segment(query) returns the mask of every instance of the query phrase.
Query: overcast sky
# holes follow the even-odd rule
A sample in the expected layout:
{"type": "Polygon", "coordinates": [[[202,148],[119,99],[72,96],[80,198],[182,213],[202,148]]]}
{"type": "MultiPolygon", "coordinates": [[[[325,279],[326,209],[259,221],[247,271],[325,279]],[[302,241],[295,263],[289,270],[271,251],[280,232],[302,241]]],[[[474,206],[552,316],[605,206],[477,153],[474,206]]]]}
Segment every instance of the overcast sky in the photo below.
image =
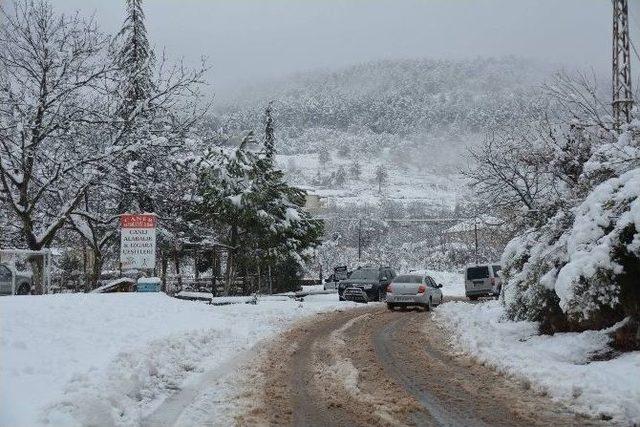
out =
{"type": "MultiPolygon", "coordinates": [[[[195,63],[203,54],[213,68],[210,77],[212,88],[220,101],[230,97],[237,88],[245,84],[315,68],[332,68],[374,59],[431,57],[438,58],[456,58],[515,54],[582,69],[592,67],[603,73],[608,73],[611,53],[611,0],[146,0],[147,25],[153,45],[158,49],[164,48],[172,58],[184,57],[186,61],[195,63]]],[[[104,31],[116,31],[122,20],[124,0],[54,0],[55,6],[64,11],[80,10],[87,13],[95,12],[104,31]]],[[[640,7],[632,0],[633,22],[639,26],[640,7]]]]}

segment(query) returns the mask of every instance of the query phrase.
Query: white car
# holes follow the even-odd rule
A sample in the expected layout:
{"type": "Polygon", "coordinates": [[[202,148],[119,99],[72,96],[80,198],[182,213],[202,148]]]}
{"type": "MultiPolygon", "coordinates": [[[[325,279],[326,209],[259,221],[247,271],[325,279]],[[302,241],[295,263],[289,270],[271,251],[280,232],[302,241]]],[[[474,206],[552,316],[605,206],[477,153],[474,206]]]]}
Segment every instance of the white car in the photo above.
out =
{"type": "Polygon", "coordinates": [[[397,307],[418,306],[422,307],[429,311],[436,305],[441,304],[443,300],[442,285],[436,283],[434,279],[428,275],[415,272],[402,274],[394,278],[390,285],[387,286],[386,299],[387,306],[391,311],[397,307]]]}
{"type": "Polygon", "coordinates": [[[471,300],[476,300],[480,297],[493,296],[499,296],[501,289],[501,280],[499,273],[501,266],[496,262],[491,264],[479,264],[466,267],[465,272],[465,292],[467,297],[471,300]]]}

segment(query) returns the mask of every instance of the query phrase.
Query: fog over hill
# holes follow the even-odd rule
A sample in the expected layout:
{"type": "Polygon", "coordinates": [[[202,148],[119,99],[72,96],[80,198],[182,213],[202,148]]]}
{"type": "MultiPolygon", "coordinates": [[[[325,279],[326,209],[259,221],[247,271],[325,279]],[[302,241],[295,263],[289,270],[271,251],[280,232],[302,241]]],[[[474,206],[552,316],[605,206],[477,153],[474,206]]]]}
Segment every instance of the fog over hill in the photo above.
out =
{"type": "Polygon", "coordinates": [[[467,197],[459,172],[467,167],[467,148],[483,138],[485,131],[496,124],[521,120],[531,99],[535,97],[541,84],[550,74],[549,67],[539,63],[515,57],[444,60],[423,59],[387,60],[355,65],[337,70],[322,70],[303,73],[248,88],[233,104],[219,106],[212,123],[220,143],[235,141],[235,137],[249,130],[260,129],[265,106],[274,101],[277,143],[281,166],[286,169],[290,180],[313,189],[331,202],[373,204],[381,199],[423,201],[433,210],[450,209],[467,197]],[[376,184],[375,169],[382,164],[388,171],[387,182],[381,188],[376,184]],[[351,173],[358,163],[361,173],[351,173]]]}
{"type": "Polygon", "coordinates": [[[266,104],[273,99],[277,113],[278,137],[287,143],[280,145],[287,152],[304,152],[317,149],[320,144],[329,148],[337,148],[343,144],[341,137],[357,137],[347,143],[357,149],[373,145],[398,147],[397,139],[414,140],[418,137],[448,137],[455,139],[463,135],[479,133],[494,123],[516,119],[521,115],[522,107],[535,92],[541,81],[549,74],[541,64],[514,57],[499,58],[480,58],[462,61],[421,59],[417,60],[389,60],[356,65],[336,71],[319,71],[300,74],[286,79],[248,88],[235,104],[221,107],[215,121],[228,133],[254,128],[259,122],[266,104]]]}

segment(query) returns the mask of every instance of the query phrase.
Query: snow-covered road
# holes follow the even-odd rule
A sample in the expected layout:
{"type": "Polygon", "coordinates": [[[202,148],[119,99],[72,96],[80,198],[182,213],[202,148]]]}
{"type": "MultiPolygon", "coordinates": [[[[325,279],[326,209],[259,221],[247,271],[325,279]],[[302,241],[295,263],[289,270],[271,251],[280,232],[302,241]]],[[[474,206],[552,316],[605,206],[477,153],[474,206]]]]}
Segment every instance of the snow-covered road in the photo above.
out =
{"type": "MultiPolygon", "coordinates": [[[[197,399],[202,378],[214,378],[220,367],[236,366],[239,357],[290,326],[295,320],[317,313],[353,307],[355,303],[339,302],[336,294],[306,296],[304,303],[285,298],[263,298],[257,305],[243,304],[224,306],[211,306],[204,303],[178,300],[161,294],[65,294],[41,296],[0,297],[0,426],[75,425],[137,425],[156,416],[182,417],[187,425],[197,413],[197,407],[189,414],[170,414],[169,401],[159,414],[156,410],[171,395],[180,407],[188,404],[187,399],[197,399]]],[[[432,272],[436,281],[443,284],[444,295],[457,296],[464,293],[461,277],[458,273],[432,272]]],[[[217,389],[201,392],[223,396],[225,390],[217,389]]]]}

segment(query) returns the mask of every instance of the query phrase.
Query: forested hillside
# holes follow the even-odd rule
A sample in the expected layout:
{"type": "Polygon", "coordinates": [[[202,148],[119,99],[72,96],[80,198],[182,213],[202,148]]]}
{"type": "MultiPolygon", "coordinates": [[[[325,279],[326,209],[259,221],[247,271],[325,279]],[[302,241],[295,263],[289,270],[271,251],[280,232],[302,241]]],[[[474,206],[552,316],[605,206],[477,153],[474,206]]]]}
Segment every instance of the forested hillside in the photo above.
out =
{"type": "Polygon", "coordinates": [[[417,60],[383,61],[352,66],[336,72],[315,72],[299,75],[285,82],[274,82],[269,85],[247,89],[234,105],[228,105],[220,109],[215,119],[216,126],[223,131],[222,137],[247,129],[253,129],[260,120],[265,104],[273,100],[277,113],[278,135],[281,140],[281,152],[297,152],[316,151],[320,144],[330,149],[341,147],[346,141],[353,148],[398,146],[398,140],[423,142],[430,137],[446,137],[451,140],[470,134],[477,134],[493,124],[517,119],[521,116],[523,107],[535,92],[535,87],[545,74],[542,66],[520,58],[508,57],[499,59],[483,58],[463,61],[417,60]]]}

